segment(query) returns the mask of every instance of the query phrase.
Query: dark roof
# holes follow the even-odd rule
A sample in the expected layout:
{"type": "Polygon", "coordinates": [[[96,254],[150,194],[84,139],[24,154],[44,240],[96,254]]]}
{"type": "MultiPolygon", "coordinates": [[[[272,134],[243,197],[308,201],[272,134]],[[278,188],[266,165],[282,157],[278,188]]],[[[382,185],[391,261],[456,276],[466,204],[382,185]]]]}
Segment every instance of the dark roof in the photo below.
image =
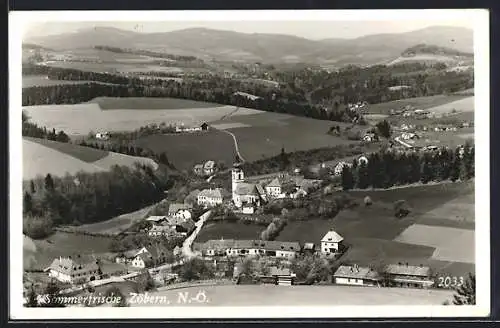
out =
{"type": "Polygon", "coordinates": [[[218,250],[223,250],[231,248],[236,249],[262,249],[270,251],[277,251],[281,250],[290,251],[300,251],[300,244],[297,242],[273,241],[253,240],[240,240],[229,239],[225,240],[209,240],[203,244],[200,244],[198,247],[203,250],[213,249],[218,250]]]}
{"type": "Polygon", "coordinates": [[[191,210],[192,208],[192,206],[188,204],[182,203],[173,203],[169,205],[168,215],[172,215],[176,213],[181,210],[191,210]]]}
{"type": "Polygon", "coordinates": [[[417,266],[402,264],[391,264],[386,267],[385,272],[389,274],[405,275],[412,276],[417,276],[426,277],[430,276],[430,268],[425,266],[417,266]]]}
{"type": "Polygon", "coordinates": [[[238,183],[237,186],[235,193],[239,195],[248,195],[259,196],[259,193],[257,189],[255,184],[249,183],[238,183]]]}
{"type": "Polygon", "coordinates": [[[333,276],[336,277],[362,279],[377,280],[381,279],[378,273],[370,268],[366,267],[352,266],[345,265],[341,265],[337,270],[333,276]]]}

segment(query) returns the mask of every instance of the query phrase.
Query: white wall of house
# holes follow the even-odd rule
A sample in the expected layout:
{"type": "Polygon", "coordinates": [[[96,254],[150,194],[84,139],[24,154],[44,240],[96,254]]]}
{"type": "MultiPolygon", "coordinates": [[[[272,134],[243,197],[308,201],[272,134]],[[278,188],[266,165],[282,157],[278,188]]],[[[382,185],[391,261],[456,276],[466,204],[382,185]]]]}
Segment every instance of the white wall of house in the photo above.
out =
{"type": "Polygon", "coordinates": [[[276,257],[281,258],[294,258],[295,256],[295,251],[289,251],[280,250],[276,251],[276,257]]]}
{"type": "Polygon", "coordinates": [[[270,186],[266,186],[266,192],[269,196],[276,197],[280,196],[282,194],[281,187],[277,186],[276,187],[270,186]]]}
{"type": "Polygon", "coordinates": [[[249,206],[244,206],[242,210],[243,214],[253,214],[254,212],[254,208],[253,206],[247,207],[249,206]]]}
{"type": "Polygon", "coordinates": [[[143,260],[141,259],[143,258],[137,257],[132,261],[132,266],[138,268],[145,268],[145,264],[143,260]]]}
{"type": "Polygon", "coordinates": [[[326,242],[322,241],[321,244],[321,252],[325,254],[329,254],[333,253],[338,252],[339,248],[339,243],[335,242],[326,242]],[[333,252],[332,250],[333,248],[333,252]]]}
{"type": "Polygon", "coordinates": [[[72,279],[70,275],[51,269],[49,272],[49,277],[52,277],[62,282],[72,282],[72,279]]]}
{"type": "Polygon", "coordinates": [[[336,284],[351,285],[356,285],[360,286],[365,285],[363,279],[353,278],[335,277],[335,282],[336,284]]]}
{"type": "Polygon", "coordinates": [[[215,206],[219,204],[222,204],[222,198],[216,197],[210,197],[202,196],[198,196],[198,205],[211,206],[215,206]]]}
{"type": "Polygon", "coordinates": [[[173,217],[177,219],[191,219],[192,217],[192,215],[190,211],[186,209],[182,210],[180,210],[173,214],[173,217]]]}

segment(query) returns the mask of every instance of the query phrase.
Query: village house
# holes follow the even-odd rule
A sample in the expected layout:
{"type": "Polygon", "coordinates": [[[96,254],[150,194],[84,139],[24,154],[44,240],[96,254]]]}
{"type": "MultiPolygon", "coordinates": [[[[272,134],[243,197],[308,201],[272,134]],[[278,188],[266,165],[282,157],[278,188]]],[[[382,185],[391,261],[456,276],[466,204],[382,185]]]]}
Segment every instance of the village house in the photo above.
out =
{"type": "Polygon", "coordinates": [[[146,218],[146,221],[151,222],[154,224],[161,224],[167,221],[167,216],[148,216],[150,217],[146,218]]]}
{"type": "Polygon", "coordinates": [[[231,171],[232,175],[232,200],[234,205],[238,208],[246,207],[255,206],[260,206],[262,201],[266,200],[265,192],[261,185],[257,183],[246,182],[243,171],[239,165],[235,164],[231,171]]]}
{"type": "Polygon", "coordinates": [[[134,258],[139,254],[148,252],[146,248],[144,247],[143,247],[139,249],[135,249],[127,251],[121,253],[115,258],[115,262],[118,263],[123,264],[127,264],[131,263],[134,258]]]}
{"type": "Polygon", "coordinates": [[[43,271],[48,272],[48,276],[56,279],[59,281],[75,284],[76,283],[82,283],[99,279],[101,275],[101,271],[99,261],[95,259],[84,259],[80,256],[73,258],[70,256],[66,257],[59,257],[53,260],[50,266],[43,271]]]}
{"type": "Polygon", "coordinates": [[[95,138],[99,140],[109,140],[110,136],[111,135],[107,132],[104,132],[100,133],[96,133],[95,138]]]}
{"type": "Polygon", "coordinates": [[[344,249],[344,243],[343,245],[344,238],[334,231],[330,229],[324,236],[321,241],[321,252],[328,255],[331,254],[336,254],[341,253],[344,249]]]}
{"type": "Polygon", "coordinates": [[[192,214],[191,212],[193,208],[193,206],[188,204],[180,203],[173,203],[169,205],[168,216],[173,218],[180,219],[190,219],[192,218],[192,214]]]}
{"type": "Polygon", "coordinates": [[[342,175],[343,170],[346,166],[350,168],[353,166],[351,165],[353,164],[342,161],[338,163],[337,163],[334,168],[334,175],[338,176],[342,175]]]}
{"type": "Polygon", "coordinates": [[[419,136],[417,134],[413,133],[403,133],[401,136],[402,139],[404,140],[408,140],[419,139],[419,136]]]}
{"type": "Polygon", "coordinates": [[[159,225],[153,224],[153,225],[148,231],[148,236],[151,237],[163,237],[174,236],[176,231],[175,232],[175,228],[169,225],[159,225]]]}
{"type": "Polygon", "coordinates": [[[214,256],[267,256],[279,258],[293,259],[297,253],[301,251],[300,244],[296,242],[266,241],[260,240],[246,240],[222,239],[220,240],[209,240],[205,243],[197,244],[196,246],[201,252],[203,256],[213,257],[214,256]]]}
{"type": "Polygon", "coordinates": [[[357,265],[341,265],[333,275],[334,281],[337,284],[347,285],[366,286],[380,286],[382,279],[378,273],[370,268],[366,267],[360,267],[357,265]]]}
{"type": "Polygon", "coordinates": [[[195,174],[200,176],[204,174],[203,165],[204,164],[196,164],[193,169],[193,171],[195,174]]]}
{"type": "Polygon", "coordinates": [[[201,205],[207,207],[214,207],[214,206],[222,204],[223,200],[222,191],[218,188],[214,189],[205,189],[201,191],[200,192],[197,197],[197,201],[198,205],[201,205]]]}
{"type": "Polygon", "coordinates": [[[386,267],[384,271],[387,276],[388,281],[391,286],[403,287],[416,288],[427,288],[431,287],[434,283],[431,277],[431,271],[429,267],[420,265],[421,266],[408,265],[408,263],[405,264],[400,263],[396,264],[391,264],[386,267]]]}
{"type": "Polygon", "coordinates": [[[147,252],[141,252],[136,255],[131,262],[131,266],[137,269],[149,268],[163,264],[166,262],[168,253],[167,249],[159,244],[155,245],[151,244],[146,248],[147,252]]]}
{"type": "Polygon", "coordinates": [[[360,165],[362,164],[367,165],[368,163],[369,162],[367,157],[363,155],[358,158],[357,159],[357,164],[360,165]]]}
{"type": "Polygon", "coordinates": [[[210,160],[206,162],[205,162],[203,166],[203,170],[205,175],[211,175],[215,173],[215,162],[211,160],[210,160]]]}

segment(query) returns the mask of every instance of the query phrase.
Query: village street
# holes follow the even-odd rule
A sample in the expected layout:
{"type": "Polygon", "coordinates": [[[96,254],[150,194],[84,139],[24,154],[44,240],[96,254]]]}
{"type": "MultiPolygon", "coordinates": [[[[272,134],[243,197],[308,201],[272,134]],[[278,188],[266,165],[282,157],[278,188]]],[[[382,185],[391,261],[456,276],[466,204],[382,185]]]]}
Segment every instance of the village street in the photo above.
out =
{"type": "Polygon", "coordinates": [[[192,233],[183,243],[182,249],[182,253],[186,258],[190,258],[195,256],[195,254],[192,250],[192,245],[198,234],[201,230],[205,221],[209,218],[211,214],[211,209],[200,216],[199,220],[195,223],[196,228],[195,229],[192,233]]]}

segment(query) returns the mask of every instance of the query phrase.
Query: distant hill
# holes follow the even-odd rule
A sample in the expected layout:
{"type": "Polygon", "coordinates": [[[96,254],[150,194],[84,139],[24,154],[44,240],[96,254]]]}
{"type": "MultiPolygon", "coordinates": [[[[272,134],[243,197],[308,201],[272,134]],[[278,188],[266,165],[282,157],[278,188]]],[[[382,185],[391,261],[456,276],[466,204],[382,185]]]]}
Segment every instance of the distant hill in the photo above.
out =
{"type": "Polygon", "coordinates": [[[457,66],[464,67],[473,65],[473,53],[458,50],[446,47],[424,44],[419,44],[403,51],[399,57],[387,63],[390,65],[397,64],[404,62],[439,63],[437,62],[444,63],[448,66],[457,66]]]}
{"type": "Polygon", "coordinates": [[[405,50],[418,44],[430,44],[463,52],[473,52],[473,35],[472,30],[456,27],[436,26],[405,33],[369,35],[353,39],[337,39],[311,40],[295,36],[274,34],[243,33],[202,28],[192,28],[175,31],[158,33],[143,33],[107,27],[97,27],[90,29],[83,29],[76,32],[42,37],[30,38],[23,41],[55,49],[92,48],[97,45],[104,45],[112,47],[131,48],[163,52],[180,55],[188,55],[206,59],[231,60],[253,62],[257,61],[278,63],[295,62],[342,65],[353,64],[372,64],[396,58],[405,50]]]}

